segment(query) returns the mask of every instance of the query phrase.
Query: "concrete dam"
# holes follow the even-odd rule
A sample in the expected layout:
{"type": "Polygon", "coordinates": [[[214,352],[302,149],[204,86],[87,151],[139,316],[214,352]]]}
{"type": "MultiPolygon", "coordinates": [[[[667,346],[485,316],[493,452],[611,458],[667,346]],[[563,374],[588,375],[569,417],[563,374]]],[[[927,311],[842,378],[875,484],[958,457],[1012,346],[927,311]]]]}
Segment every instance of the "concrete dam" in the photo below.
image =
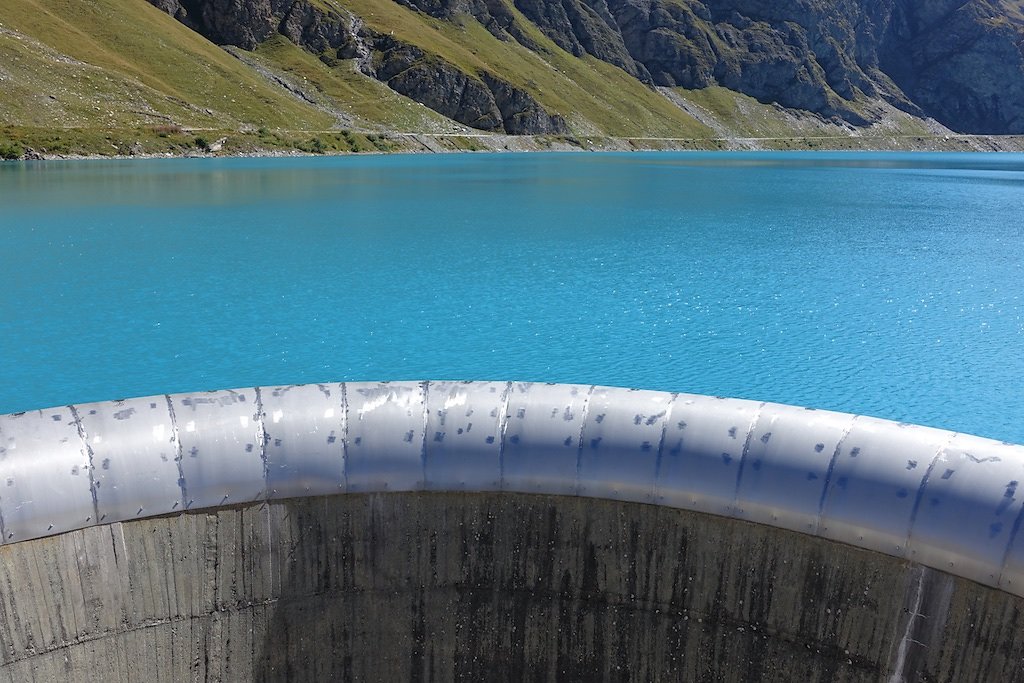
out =
{"type": "Polygon", "coordinates": [[[349,382],[156,396],[0,415],[0,681],[367,681],[383,680],[1024,681],[1024,489],[1024,446],[862,416],[735,399],[593,386],[486,382],[349,382]]]}

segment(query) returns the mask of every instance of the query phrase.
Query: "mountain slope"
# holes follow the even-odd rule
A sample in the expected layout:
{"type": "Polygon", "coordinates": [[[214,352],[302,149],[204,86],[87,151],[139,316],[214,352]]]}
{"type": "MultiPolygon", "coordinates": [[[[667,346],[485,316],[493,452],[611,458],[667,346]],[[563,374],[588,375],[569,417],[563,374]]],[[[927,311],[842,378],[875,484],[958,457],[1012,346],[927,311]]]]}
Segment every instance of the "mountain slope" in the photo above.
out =
{"type": "MultiPolygon", "coordinates": [[[[640,79],[660,85],[699,89],[716,84],[767,102],[843,119],[860,126],[873,120],[862,108],[866,100],[883,99],[913,114],[931,116],[956,129],[970,132],[1024,133],[1024,19],[1020,0],[785,0],[777,3],[757,0],[516,0],[516,7],[558,45],[576,54],[589,54],[617,66],[640,79]]],[[[492,3],[461,0],[400,0],[425,13],[450,18],[469,10],[489,27],[499,20],[492,3]]]]}
{"type": "Polygon", "coordinates": [[[625,135],[701,135],[709,131],[655,92],[620,70],[586,54],[576,56],[565,52],[533,26],[512,6],[493,0],[492,9],[502,12],[504,28],[482,24],[490,15],[462,13],[439,18],[388,0],[361,0],[281,2],[274,0],[235,3],[225,11],[217,2],[153,0],[169,12],[217,43],[253,49],[278,33],[329,62],[355,58],[360,71],[387,84],[390,88],[475,129],[518,133],[559,133],[625,135]]]}
{"type": "MultiPolygon", "coordinates": [[[[397,91],[476,128],[514,132],[563,132],[567,109],[592,120],[593,109],[584,101],[558,101],[572,94],[572,85],[548,81],[558,89],[554,95],[536,82],[535,74],[564,73],[577,85],[579,72],[564,67],[592,57],[617,68],[583,89],[605,103],[611,91],[631,87],[614,79],[621,72],[631,83],[698,89],[716,85],[771,103],[862,126],[878,122],[876,102],[885,102],[916,116],[931,117],[958,131],[992,133],[1024,133],[1024,17],[1019,0],[791,0],[769,3],[753,0],[365,0],[150,0],[214,41],[251,48],[277,31],[313,53],[363,57],[359,68],[397,91]],[[512,127],[500,101],[499,90],[513,88],[526,124],[512,127]]],[[[625,97],[648,109],[663,106],[634,90],[625,97]]]]}
{"type": "Polygon", "coordinates": [[[3,87],[0,96],[6,123],[45,125],[57,119],[72,125],[115,125],[157,123],[173,120],[193,125],[238,127],[245,124],[320,128],[332,125],[333,118],[301,104],[285,92],[267,86],[265,81],[230,55],[143,2],[110,0],[5,0],[0,11],[0,44],[7,55],[1,64],[9,80],[25,92],[16,94],[3,87]]]}
{"type": "Polygon", "coordinates": [[[1024,1],[1018,0],[704,0],[92,0],[5,0],[0,8],[0,137],[17,138],[23,130],[129,129],[178,135],[181,129],[210,130],[213,136],[247,131],[256,142],[314,150],[392,148],[364,136],[356,140],[348,130],[465,136],[473,131],[575,137],[690,140],[700,146],[735,146],[738,138],[824,137],[947,136],[952,132],[1024,135],[1024,1]]]}
{"type": "Polygon", "coordinates": [[[1024,133],[1024,2],[977,0],[965,3],[946,0],[906,1],[893,12],[878,54],[880,67],[885,70],[913,102],[930,115],[960,131],[978,133],[1024,133]]]}

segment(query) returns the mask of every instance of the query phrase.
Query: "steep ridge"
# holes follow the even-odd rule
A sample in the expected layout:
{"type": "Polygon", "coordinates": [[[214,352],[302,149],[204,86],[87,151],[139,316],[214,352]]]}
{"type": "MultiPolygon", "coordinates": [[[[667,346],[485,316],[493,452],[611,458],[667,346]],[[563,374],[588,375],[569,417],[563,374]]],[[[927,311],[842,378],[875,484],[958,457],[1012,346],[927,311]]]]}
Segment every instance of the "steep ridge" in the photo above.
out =
{"type": "Polygon", "coordinates": [[[516,133],[568,133],[564,117],[549,113],[529,94],[488,71],[466,72],[439,55],[372,29],[356,16],[338,7],[286,0],[257,0],[230,2],[198,0],[152,0],[154,4],[216,43],[252,50],[278,32],[312,53],[340,59],[357,59],[360,71],[385,83],[392,89],[454,120],[480,130],[516,133]]]}
{"type": "Polygon", "coordinates": [[[1024,133],[1024,2],[1012,1],[901,0],[894,9],[881,40],[878,52],[879,65],[903,90],[912,101],[931,116],[962,132],[1024,133]]]}
{"type": "Polygon", "coordinates": [[[610,76],[607,68],[584,63],[565,54],[528,23],[513,7],[496,0],[451,14],[436,6],[436,17],[409,3],[347,1],[343,2],[263,0],[152,0],[157,6],[218,44],[252,50],[277,33],[325,61],[354,60],[359,71],[386,84],[389,88],[450,118],[479,130],[517,134],[561,134],[585,132],[625,132],[621,123],[635,119],[638,125],[629,133],[684,134],[706,131],[691,118],[673,107],[649,88],[619,73],[610,76]],[[634,102],[633,106],[617,106],[615,89],[634,102]],[[573,127],[566,122],[571,115],[578,119],[573,127]]]}
{"type": "MultiPolygon", "coordinates": [[[[470,16],[498,40],[515,43],[535,53],[551,52],[529,30],[535,27],[561,49],[577,57],[591,56],[617,67],[645,84],[696,89],[719,85],[754,98],[862,126],[879,119],[867,104],[880,99],[917,116],[932,117],[957,131],[995,133],[1024,133],[1024,26],[1019,1],[977,0],[790,0],[773,4],[752,0],[513,0],[396,0],[416,13],[456,25],[470,16]]],[[[337,49],[339,57],[361,56],[361,70],[446,116],[476,128],[521,133],[567,133],[565,117],[547,111],[534,94],[510,84],[502,72],[463,70],[424,45],[401,41],[363,24],[368,8],[347,0],[150,0],[215,42],[251,49],[276,31],[315,54],[337,49]]]]}
{"type": "MultiPolygon", "coordinates": [[[[620,67],[645,82],[696,89],[719,85],[755,98],[863,125],[872,119],[863,106],[865,99],[881,98],[913,114],[930,116],[956,129],[972,132],[1024,133],[1024,23],[1020,2],[941,0],[831,0],[789,0],[773,4],[752,0],[516,0],[515,7],[561,47],[577,55],[586,53],[620,67]]],[[[455,0],[400,0],[433,16],[450,17],[469,11],[487,26],[502,25],[492,6],[455,0]]]]}

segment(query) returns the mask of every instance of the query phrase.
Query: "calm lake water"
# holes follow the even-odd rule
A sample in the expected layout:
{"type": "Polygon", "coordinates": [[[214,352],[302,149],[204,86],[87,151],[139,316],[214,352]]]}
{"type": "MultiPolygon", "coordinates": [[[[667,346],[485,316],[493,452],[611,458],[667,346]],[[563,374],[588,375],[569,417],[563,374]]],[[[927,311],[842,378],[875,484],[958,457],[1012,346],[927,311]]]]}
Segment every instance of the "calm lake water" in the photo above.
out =
{"type": "Polygon", "coordinates": [[[672,154],[660,153],[409,156],[277,159],[103,161],[0,164],[0,413],[125,396],[266,384],[369,379],[508,379],[592,383],[743,397],[862,413],[1024,442],[1024,155],[848,154],[672,154]]]}

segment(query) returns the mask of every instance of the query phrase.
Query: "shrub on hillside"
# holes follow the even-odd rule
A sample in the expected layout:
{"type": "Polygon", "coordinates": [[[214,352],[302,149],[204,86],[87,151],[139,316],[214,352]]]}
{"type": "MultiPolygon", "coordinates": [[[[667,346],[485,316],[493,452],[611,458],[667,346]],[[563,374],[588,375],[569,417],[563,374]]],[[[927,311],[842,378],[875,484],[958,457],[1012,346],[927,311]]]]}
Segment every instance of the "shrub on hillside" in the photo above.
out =
{"type": "Polygon", "coordinates": [[[20,159],[24,153],[24,148],[20,145],[4,141],[0,141],[0,159],[9,160],[13,160],[20,159]]]}

